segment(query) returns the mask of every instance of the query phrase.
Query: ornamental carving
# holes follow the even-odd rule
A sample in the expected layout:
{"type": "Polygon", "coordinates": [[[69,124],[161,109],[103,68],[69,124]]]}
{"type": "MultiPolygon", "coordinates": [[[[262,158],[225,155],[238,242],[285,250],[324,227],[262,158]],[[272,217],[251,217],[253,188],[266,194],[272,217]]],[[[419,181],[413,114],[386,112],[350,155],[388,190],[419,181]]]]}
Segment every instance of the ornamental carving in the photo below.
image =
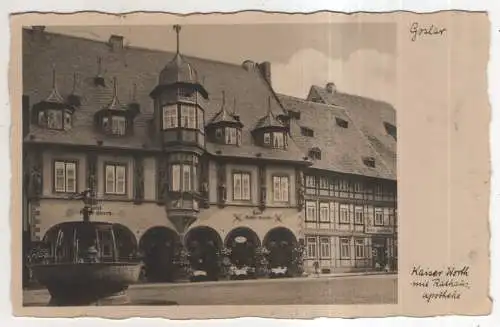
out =
{"type": "Polygon", "coordinates": [[[258,169],[259,180],[261,185],[260,189],[259,202],[259,208],[261,211],[265,210],[267,201],[266,172],[265,167],[264,165],[260,165],[258,169]]]}
{"type": "Polygon", "coordinates": [[[227,200],[226,179],[226,167],[225,163],[219,163],[218,165],[217,174],[218,196],[218,202],[219,206],[224,207],[227,200]]]}
{"type": "Polygon", "coordinates": [[[135,170],[134,175],[134,202],[137,203],[141,203],[144,199],[144,165],[143,158],[141,157],[135,157],[134,160],[134,166],[135,170]]]}
{"type": "Polygon", "coordinates": [[[29,171],[28,178],[29,176],[29,188],[28,186],[29,191],[28,193],[30,197],[34,198],[38,198],[42,195],[43,189],[43,177],[42,173],[43,165],[42,157],[41,153],[37,151],[32,151],[34,152],[30,153],[28,161],[29,171]]]}

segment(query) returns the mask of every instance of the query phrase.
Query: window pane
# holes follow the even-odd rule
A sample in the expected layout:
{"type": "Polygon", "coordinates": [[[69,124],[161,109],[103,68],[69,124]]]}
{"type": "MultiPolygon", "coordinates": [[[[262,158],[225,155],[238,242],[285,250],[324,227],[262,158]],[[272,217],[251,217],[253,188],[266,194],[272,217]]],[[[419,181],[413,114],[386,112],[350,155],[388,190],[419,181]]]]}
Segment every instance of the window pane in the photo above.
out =
{"type": "Polygon", "coordinates": [[[324,222],[328,222],[329,220],[329,204],[327,203],[321,203],[320,206],[320,221],[324,222]]]}
{"type": "Polygon", "coordinates": [[[163,107],[163,126],[165,129],[170,128],[174,128],[178,126],[178,124],[177,105],[168,105],[163,107]]]}
{"type": "Polygon", "coordinates": [[[281,193],[280,188],[280,178],[275,176],[274,178],[273,176],[273,191],[274,201],[278,201],[282,200],[280,198],[281,193]]]}
{"type": "Polygon", "coordinates": [[[190,191],[191,189],[191,176],[190,174],[191,170],[191,166],[187,165],[183,165],[183,190],[186,191],[190,191]]]}
{"type": "Polygon", "coordinates": [[[270,133],[264,133],[264,144],[268,145],[269,143],[270,145],[270,133]]]}
{"type": "Polygon", "coordinates": [[[246,200],[250,200],[250,174],[246,173],[242,175],[242,199],[246,200]]]}
{"type": "Polygon", "coordinates": [[[114,166],[111,165],[107,165],[106,168],[106,193],[115,193],[115,171],[114,166]]]}
{"type": "Polygon", "coordinates": [[[180,166],[178,165],[172,165],[172,190],[175,191],[179,191],[180,189],[180,166]]]}
{"type": "Polygon", "coordinates": [[[204,115],[203,110],[202,110],[198,108],[198,114],[197,118],[198,122],[198,129],[203,132],[204,130],[204,115]]]}
{"type": "Polygon", "coordinates": [[[66,163],[66,192],[70,192],[72,193],[76,192],[76,167],[75,163],[66,163]]]}
{"type": "Polygon", "coordinates": [[[234,174],[233,175],[233,199],[236,200],[241,200],[242,192],[241,178],[241,174],[240,173],[236,173],[234,174]]]}
{"type": "Polygon", "coordinates": [[[197,175],[197,168],[198,167],[194,166],[192,168],[192,187],[193,191],[198,191],[198,185],[199,183],[197,175]]]}
{"type": "Polygon", "coordinates": [[[63,125],[62,127],[63,122],[62,111],[58,110],[49,110],[48,113],[48,120],[47,125],[49,128],[56,129],[62,129],[63,125]]]}
{"type": "Polygon", "coordinates": [[[115,166],[116,168],[116,187],[115,192],[118,194],[124,194],[126,193],[125,186],[126,177],[125,170],[126,170],[124,166],[115,166]]]}
{"type": "Polygon", "coordinates": [[[306,204],[306,217],[308,221],[315,221],[317,220],[316,215],[316,202],[311,201],[307,201],[306,204]]]}
{"type": "Polygon", "coordinates": [[[188,107],[188,127],[194,129],[196,129],[196,109],[197,108],[189,106],[191,107],[188,107]]]}
{"type": "Polygon", "coordinates": [[[289,202],[288,193],[288,177],[281,177],[281,201],[289,202]]]}
{"type": "Polygon", "coordinates": [[[55,162],[55,188],[56,192],[65,192],[65,166],[64,162],[55,162]]]}

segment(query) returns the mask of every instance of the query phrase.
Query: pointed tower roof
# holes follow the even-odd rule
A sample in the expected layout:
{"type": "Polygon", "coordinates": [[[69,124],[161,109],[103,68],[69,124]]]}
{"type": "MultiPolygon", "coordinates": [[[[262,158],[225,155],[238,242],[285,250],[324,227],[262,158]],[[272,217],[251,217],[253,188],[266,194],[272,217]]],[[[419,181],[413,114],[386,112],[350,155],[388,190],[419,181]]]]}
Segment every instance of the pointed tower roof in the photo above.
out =
{"type": "Polygon", "coordinates": [[[240,121],[235,118],[233,114],[231,114],[226,110],[225,99],[225,93],[226,92],[222,91],[222,103],[220,111],[215,115],[209,123],[209,125],[217,125],[222,124],[235,125],[239,125],[241,128],[243,125],[240,121]]]}
{"type": "Polygon", "coordinates": [[[197,73],[193,66],[183,58],[183,57],[180,53],[180,35],[181,25],[174,25],[173,28],[175,30],[177,38],[176,48],[176,52],[175,56],[164,68],[161,72],[159,80],[160,84],[188,83],[197,84],[199,83],[199,81],[197,73]]]}
{"type": "Polygon", "coordinates": [[[266,115],[259,119],[256,125],[255,130],[259,129],[268,128],[285,128],[285,126],[276,118],[272,112],[270,102],[270,98],[268,98],[268,110],[266,115]]]}
{"type": "Polygon", "coordinates": [[[60,94],[57,87],[56,76],[56,72],[55,67],[53,67],[52,72],[52,88],[51,92],[47,98],[46,97],[45,102],[51,103],[64,104],[64,100],[60,94]]]}
{"type": "Polygon", "coordinates": [[[122,106],[118,98],[117,85],[117,79],[115,76],[113,79],[113,96],[111,101],[105,108],[105,109],[110,110],[123,110],[127,107],[122,106]]]}
{"type": "Polygon", "coordinates": [[[102,115],[109,112],[120,113],[130,116],[135,117],[139,112],[138,108],[125,105],[121,103],[118,97],[117,77],[113,77],[113,95],[111,100],[108,105],[107,105],[97,112],[96,115],[102,115]]]}

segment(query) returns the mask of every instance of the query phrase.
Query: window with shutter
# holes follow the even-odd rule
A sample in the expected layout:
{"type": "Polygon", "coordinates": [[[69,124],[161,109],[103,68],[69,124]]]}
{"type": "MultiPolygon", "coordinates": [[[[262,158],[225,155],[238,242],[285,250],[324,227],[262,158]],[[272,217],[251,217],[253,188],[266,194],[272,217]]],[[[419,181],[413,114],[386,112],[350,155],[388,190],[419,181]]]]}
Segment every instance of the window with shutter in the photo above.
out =
{"type": "Polygon", "coordinates": [[[106,193],[110,194],[114,194],[115,192],[115,171],[114,166],[110,165],[107,165],[106,168],[106,193]]]}
{"type": "Polygon", "coordinates": [[[175,165],[170,166],[172,167],[172,185],[171,187],[172,191],[180,191],[180,165],[175,164],[175,165]]]}
{"type": "Polygon", "coordinates": [[[244,173],[246,174],[242,174],[242,199],[245,200],[249,200],[251,199],[250,194],[250,174],[248,173],[244,173]]]}
{"type": "Polygon", "coordinates": [[[55,168],[54,166],[55,174],[55,179],[54,183],[56,192],[66,192],[65,181],[65,163],[63,162],[55,162],[55,168]]]}
{"type": "Polygon", "coordinates": [[[76,193],[76,164],[74,163],[66,163],[66,192],[76,193]]]}
{"type": "Polygon", "coordinates": [[[126,184],[126,171],[124,166],[116,166],[116,184],[115,188],[116,194],[125,194],[126,192],[125,186],[126,184]]]}
{"type": "Polygon", "coordinates": [[[234,174],[233,175],[233,200],[241,200],[242,194],[241,173],[236,173],[234,174]]]}
{"type": "Polygon", "coordinates": [[[317,205],[315,201],[306,201],[306,221],[311,222],[315,222],[317,221],[316,212],[316,207],[317,205]]]}
{"type": "Polygon", "coordinates": [[[183,190],[186,191],[190,191],[191,189],[191,166],[187,165],[183,165],[183,190]]]}

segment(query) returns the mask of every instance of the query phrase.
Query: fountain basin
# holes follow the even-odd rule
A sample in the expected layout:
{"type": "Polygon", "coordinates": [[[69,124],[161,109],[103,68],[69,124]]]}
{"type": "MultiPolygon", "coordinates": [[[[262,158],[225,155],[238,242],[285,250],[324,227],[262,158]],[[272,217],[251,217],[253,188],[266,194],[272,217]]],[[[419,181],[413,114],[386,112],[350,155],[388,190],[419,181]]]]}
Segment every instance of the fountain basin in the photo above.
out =
{"type": "Polygon", "coordinates": [[[58,306],[104,305],[111,305],[128,304],[129,300],[126,291],[129,285],[138,281],[142,265],[140,263],[124,262],[107,262],[105,263],[62,263],[33,265],[31,268],[35,277],[41,284],[47,288],[51,296],[49,305],[58,306]]]}

